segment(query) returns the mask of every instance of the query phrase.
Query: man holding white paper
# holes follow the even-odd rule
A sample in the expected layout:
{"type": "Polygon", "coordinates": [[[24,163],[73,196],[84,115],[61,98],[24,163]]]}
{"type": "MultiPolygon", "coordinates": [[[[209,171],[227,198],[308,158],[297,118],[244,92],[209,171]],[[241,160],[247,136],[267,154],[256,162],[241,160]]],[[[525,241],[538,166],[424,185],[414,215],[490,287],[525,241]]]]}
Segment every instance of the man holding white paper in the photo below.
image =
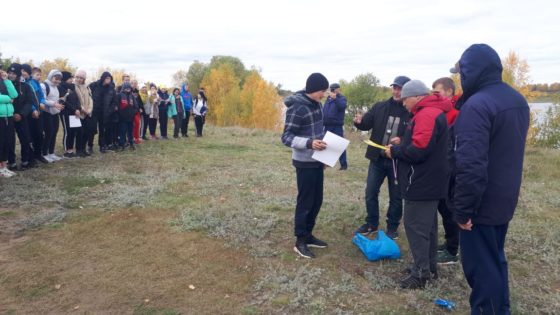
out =
{"type": "Polygon", "coordinates": [[[308,247],[327,248],[327,243],[316,238],[312,233],[319,212],[322,204],[323,194],[324,164],[313,159],[312,156],[314,152],[324,150],[327,146],[323,139],[324,134],[323,117],[321,101],[329,85],[328,80],[321,73],[313,73],[308,77],[305,90],[297,92],[286,98],[284,102],[287,108],[284,131],[281,138],[283,144],[292,148],[292,163],[296,170],[298,192],[294,220],[294,233],[297,239],[293,250],[300,256],[306,258],[315,258],[314,254],[308,247]]]}

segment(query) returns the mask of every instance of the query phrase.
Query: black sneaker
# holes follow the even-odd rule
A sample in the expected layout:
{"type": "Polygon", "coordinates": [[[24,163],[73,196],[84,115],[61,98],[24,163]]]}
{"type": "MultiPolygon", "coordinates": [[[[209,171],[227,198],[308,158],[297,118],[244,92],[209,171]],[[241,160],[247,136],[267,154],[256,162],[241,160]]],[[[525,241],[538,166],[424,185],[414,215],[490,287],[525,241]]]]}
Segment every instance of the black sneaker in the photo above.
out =
{"type": "Polygon", "coordinates": [[[385,233],[388,237],[394,240],[398,239],[399,237],[398,231],[397,228],[388,228],[385,233]]]}
{"type": "Polygon", "coordinates": [[[107,147],[100,147],[99,151],[101,152],[99,153],[107,153],[107,147]]]}
{"type": "Polygon", "coordinates": [[[374,226],[367,223],[365,224],[364,224],[357,229],[356,232],[364,235],[368,235],[372,233],[376,233],[378,230],[378,228],[374,226]]]}
{"type": "Polygon", "coordinates": [[[135,148],[134,144],[130,144],[129,149],[130,150],[134,151],[135,149],[135,148]]]}
{"type": "Polygon", "coordinates": [[[449,265],[456,264],[460,261],[458,255],[452,255],[448,250],[444,249],[443,251],[437,253],[437,263],[441,265],[449,265]]]}
{"type": "Polygon", "coordinates": [[[76,157],[76,154],[73,152],[67,152],[63,154],[63,157],[68,158],[72,158],[76,157]]]}
{"type": "Polygon", "coordinates": [[[293,249],[298,255],[304,258],[315,258],[315,256],[313,252],[309,249],[307,244],[304,242],[296,242],[296,243],[293,249]]]}
{"type": "Polygon", "coordinates": [[[426,286],[427,279],[419,278],[412,275],[408,275],[408,276],[401,280],[400,281],[400,287],[404,289],[422,289],[426,286]]]}
{"type": "Polygon", "coordinates": [[[437,246],[437,251],[440,252],[441,252],[447,249],[446,244],[446,243],[442,244],[441,244],[437,246]]]}
{"type": "Polygon", "coordinates": [[[88,156],[93,154],[94,150],[93,152],[93,147],[87,147],[89,148],[85,151],[88,156]]]}
{"type": "Polygon", "coordinates": [[[341,170],[347,170],[348,168],[348,166],[346,165],[344,166],[342,166],[338,169],[341,170]]]}
{"type": "MultiPolygon", "coordinates": [[[[407,267],[401,271],[404,277],[403,279],[404,279],[411,274],[412,270],[411,271],[411,267],[407,267]]],[[[428,281],[432,280],[434,281],[438,279],[438,274],[437,270],[435,271],[430,271],[430,278],[428,281]]]]}
{"type": "Polygon", "coordinates": [[[321,240],[316,238],[312,235],[307,238],[306,243],[308,247],[321,248],[325,248],[329,245],[327,243],[321,240]]]}
{"type": "Polygon", "coordinates": [[[17,163],[12,163],[7,165],[8,170],[13,171],[18,171],[19,169],[17,163]]]}

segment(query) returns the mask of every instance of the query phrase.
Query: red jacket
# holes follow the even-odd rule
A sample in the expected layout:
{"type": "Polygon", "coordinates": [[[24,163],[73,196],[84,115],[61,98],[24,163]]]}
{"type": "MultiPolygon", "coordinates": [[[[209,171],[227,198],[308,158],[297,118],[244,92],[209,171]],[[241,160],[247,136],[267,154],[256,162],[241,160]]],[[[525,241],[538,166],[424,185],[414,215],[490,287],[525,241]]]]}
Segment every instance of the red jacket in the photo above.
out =
{"type": "Polygon", "coordinates": [[[452,110],[452,102],[436,93],[425,97],[411,110],[413,117],[408,125],[401,145],[393,146],[391,150],[393,158],[398,159],[398,178],[404,200],[437,200],[446,197],[446,186],[449,169],[447,158],[448,128],[446,113],[452,110]]]}

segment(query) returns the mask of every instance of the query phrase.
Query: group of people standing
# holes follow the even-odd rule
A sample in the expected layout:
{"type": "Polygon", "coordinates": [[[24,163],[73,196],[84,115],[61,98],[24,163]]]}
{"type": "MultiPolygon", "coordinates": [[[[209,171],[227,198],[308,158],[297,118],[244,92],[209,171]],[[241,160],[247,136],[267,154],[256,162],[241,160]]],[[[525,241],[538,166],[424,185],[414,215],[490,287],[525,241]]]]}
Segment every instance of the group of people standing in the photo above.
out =
{"type": "Polygon", "coordinates": [[[104,72],[97,81],[86,84],[87,73],[83,70],[78,70],[73,74],[67,71],[51,70],[42,82],[42,69],[25,64],[12,63],[6,72],[0,69],[0,177],[13,177],[16,171],[37,167],[41,163],[52,163],[67,158],[90,156],[94,151],[94,138],[97,133],[99,152],[134,150],[136,145],[147,139],[167,139],[168,119],[174,119],[173,138],[188,137],[188,125],[191,114],[195,118],[196,136],[201,137],[208,106],[204,88],[200,89],[194,99],[189,91],[187,82],[169,94],[166,87],[158,87],[153,83],[139,88],[137,80],[131,80],[129,75],[122,75],[123,84],[117,87],[110,72],[104,72]],[[63,131],[62,143],[64,152],[60,155],[56,155],[56,139],[61,124],[63,131]],[[20,145],[20,165],[16,159],[16,134],[20,145]],[[158,123],[160,127],[159,137],[155,135],[158,123]]]}
{"type": "MultiPolygon", "coordinates": [[[[436,80],[430,89],[421,81],[398,75],[391,85],[392,95],[390,99],[373,105],[365,114],[359,113],[352,119],[357,130],[371,131],[371,140],[386,149],[368,146],[365,157],[370,160],[367,176],[365,197],[367,214],[365,221],[355,232],[367,235],[375,233],[379,230],[379,190],[386,177],[390,197],[386,234],[393,239],[398,239],[398,227],[404,212],[404,226],[412,258],[410,266],[406,268],[398,282],[403,289],[424,288],[427,283],[438,279],[437,263],[455,263],[460,259],[467,281],[472,289],[470,300],[471,314],[510,314],[507,260],[504,251],[506,233],[516,207],[520,190],[525,143],[529,122],[529,107],[523,96],[502,81],[502,63],[496,51],[486,44],[474,44],[466,50],[450,72],[460,74],[462,95],[455,96],[455,86],[452,79],[447,77],[436,80]],[[447,243],[438,246],[438,210],[443,218],[447,243]]],[[[324,107],[321,103],[329,87],[328,79],[318,72],[308,76],[305,89],[285,99],[287,110],[282,142],[292,148],[292,163],[296,170],[298,192],[294,218],[295,252],[306,259],[316,257],[309,247],[326,248],[328,243],[314,236],[313,232],[323,199],[324,165],[312,159],[313,151],[326,149],[329,144],[322,140],[326,131],[333,127],[334,100],[342,100],[342,95],[333,95],[339,86],[333,84],[324,107]]],[[[346,159],[341,158],[341,169],[347,169],[346,159]]],[[[339,101],[340,114],[343,118],[345,111],[339,101]]]]}

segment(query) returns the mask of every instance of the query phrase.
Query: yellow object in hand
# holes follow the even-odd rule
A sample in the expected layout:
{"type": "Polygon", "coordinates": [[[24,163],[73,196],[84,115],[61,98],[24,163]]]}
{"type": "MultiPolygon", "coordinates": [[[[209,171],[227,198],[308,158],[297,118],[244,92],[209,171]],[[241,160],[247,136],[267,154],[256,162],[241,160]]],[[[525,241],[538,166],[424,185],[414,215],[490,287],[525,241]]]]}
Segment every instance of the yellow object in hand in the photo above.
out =
{"type": "Polygon", "coordinates": [[[365,143],[376,148],[383,149],[381,150],[385,150],[388,148],[385,146],[383,146],[374,142],[370,140],[364,140],[365,143]]]}

